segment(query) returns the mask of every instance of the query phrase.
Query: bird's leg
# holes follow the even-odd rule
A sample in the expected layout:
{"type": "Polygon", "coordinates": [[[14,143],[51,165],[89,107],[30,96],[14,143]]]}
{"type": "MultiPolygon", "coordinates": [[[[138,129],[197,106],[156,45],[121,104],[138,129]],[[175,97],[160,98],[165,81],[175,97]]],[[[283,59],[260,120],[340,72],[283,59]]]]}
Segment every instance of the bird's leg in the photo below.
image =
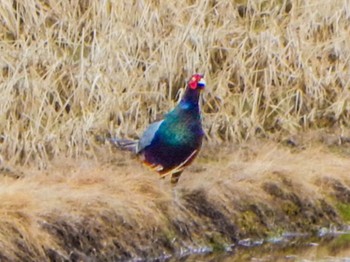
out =
{"type": "Polygon", "coordinates": [[[171,177],[171,184],[173,188],[175,187],[181,175],[182,171],[178,171],[180,172],[173,173],[171,177]]]}
{"type": "Polygon", "coordinates": [[[171,185],[173,197],[174,202],[179,206],[181,206],[181,202],[180,204],[179,200],[176,187],[178,181],[182,172],[183,171],[179,171],[177,172],[172,174],[171,179],[171,185]]]}

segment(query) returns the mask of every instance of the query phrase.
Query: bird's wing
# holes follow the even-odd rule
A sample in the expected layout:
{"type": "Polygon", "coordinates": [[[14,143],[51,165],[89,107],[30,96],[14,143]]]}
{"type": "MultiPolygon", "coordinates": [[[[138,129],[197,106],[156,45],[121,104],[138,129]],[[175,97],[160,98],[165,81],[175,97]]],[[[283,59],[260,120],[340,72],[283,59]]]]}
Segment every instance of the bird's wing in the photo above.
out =
{"type": "Polygon", "coordinates": [[[139,140],[139,142],[137,146],[136,153],[138,153],[144,149],[146,147],[151,144],[152,141],[155,135],[155,134],[164,120],[160,120],[162,121],[155,122],[150,125],[145,131],[139,140]]]}
{"type": "MultiPolygon", "coordinates": [[[[186,159],[174,168],[170,170],[165,173],[161,173],[161,177],[164,177],[171,174],[174,174],[178,173],[178,177],[179,177],[181,173],[184,169],[185,167],[191,163],[198,153],[198,150],[194,150],[186,159]]],[[[151,166],[151,168],[154,168],[157,172],[161,171],[163,167],[161,165],[157,165],[155,166],[151,166]],[[155,169],[156,168],[158,169],[155,169]]]]}

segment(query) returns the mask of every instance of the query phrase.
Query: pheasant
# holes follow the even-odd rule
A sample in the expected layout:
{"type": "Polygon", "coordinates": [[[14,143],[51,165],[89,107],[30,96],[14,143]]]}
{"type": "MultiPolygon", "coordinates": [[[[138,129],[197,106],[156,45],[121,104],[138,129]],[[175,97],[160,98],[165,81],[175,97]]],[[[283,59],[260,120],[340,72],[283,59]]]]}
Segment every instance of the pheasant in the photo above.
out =
{"type": "Polygon", "coordinates": [[[131,151],[139,156],[139,158],[144,164],[160,174],[162,178],[171,174],[171,184],[176,185],[184,168],[190,164],[196,157],[201,147],[204,133],[202,128],[199,101],[200,94],[206,85],[202,74],[194,74],[189,80],[184,94],[180,102],[173,110],[166,114],[162,120],[152,123],[144,132],[139,140],[131,140],[114,138],[110,140],[117,147],[131,151]]]}

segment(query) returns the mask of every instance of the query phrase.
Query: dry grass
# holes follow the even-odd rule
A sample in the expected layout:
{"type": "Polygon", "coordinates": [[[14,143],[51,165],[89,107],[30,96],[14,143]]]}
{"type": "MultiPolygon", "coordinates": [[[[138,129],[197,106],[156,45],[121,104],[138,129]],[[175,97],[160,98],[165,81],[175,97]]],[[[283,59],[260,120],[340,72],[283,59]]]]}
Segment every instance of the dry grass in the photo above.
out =
{"type": "Polygon", "coordinates": [[[239,150],[232,148],[224,148],[222,153],[214,155],[210,150],[199,159],[198,163],[187,170],[173,192],[167,180],[159,180],[158,175],[145,171],[141,165],[118,152],[104,152],[105,158],[101,166],[101,161],[85,161],[55,160],[47,172],[33,171],[21,179],[1,177],[0,196],[1,200],[0,209],[0,259],[8,261],[35,261],[54,260],[85,261],[89,259],[100,261],[113,261],[140,257],[149,258],[167,255],[180,255],[187,252],[197,252],[204,247],[216,250],[222,250],[226,244],[235,243],[238,238],[253,237],[264,238],[268,234],[278,234],[285,231],[298,232],[308,232],[316,230],[321,226],[340,225],[343,221],[335,205],[337,199],[349,204],[350,187],[350,179],[348,178],[349,162],[322,147],[315,149],[307,149],[297,154],[275,144],[258,142],[245,145],[239,150]]]}
{"type": "Polygon", "coordinates": [[[347,135],[349,112],[350,11],[347,1],[335,0],[290,1],[286,0],[230,1],[219,0],[139,1],[79,1],[29,0],[17,1],[3,0],[0,9],[0,160],[5,165],[23,169],[24,175],[1,167],[0,204],[0,259],[9,261],[32,260],[86,260],[86,256],[100,260],[128,259],[132,256],[151,257],[177,252],[183,247],[196,248],[211,245],[214,249],[223,243],[233,243],[237,237],[266,234],[280,230],[306,230],[341,222],[341,216],[333,205],[334,200],[350,204],[349,162],[323,148],[309,149],[294,154],[273,144],[243,147],[245,142],[259,136],[279,140],[286,138],[288,143],[299,146],[294,139],[298,134],[323,128],[337,135],[347,135]],[[120,153],[108,151],[95,137],[111,133],[120,136],[135,137],[154,119],[174,106],[183,91],[185,80],[194,72],[203,72],[209,86],[203,96],[203,114],[207,141],[202,154],[194,166],[184,173],[177,188],[178,197],[174,196],[167,181],[159,181],[156,175],[149,173],[120,153]],[[211,151],[211,145],[238,142],[242,143],[240,148],[220,147],[221,152],[211,151]],[[28,164],[41,169],[27,169],[28,164]]]}
{"type": "Polygon", "coordinates": [[[95,136],[107,133],[133,137],[140,133],[150,121],[173,107],[183,89],[185,80],[194,72],[204,72],[209,86],[204,96],[203,108],[207,138],[210,142],[242,141],[257,135],[277,138],[311,128],[328,127],[338,127],[340,131],[349,125],[349,64],[350,48],[348,40],[350,11],[346,1],[321,0],[303,1],[194,1],[186,0],[169,2],[153,1],[63,1],[5,0],[0,8],[0,106],[0,147],[1,157],[10,163],[33,164],[44,168],[49,160],[59,155],[95,157],[95,136]]]}

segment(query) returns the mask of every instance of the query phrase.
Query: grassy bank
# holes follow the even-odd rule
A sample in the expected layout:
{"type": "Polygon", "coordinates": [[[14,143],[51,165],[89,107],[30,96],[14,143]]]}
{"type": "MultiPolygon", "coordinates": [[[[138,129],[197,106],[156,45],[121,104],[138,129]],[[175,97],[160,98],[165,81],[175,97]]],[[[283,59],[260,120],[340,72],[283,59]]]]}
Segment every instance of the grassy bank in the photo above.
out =
{"type": "Polygon", "coordinates": [[[344,155],[332,152],[323,146],[293,152],[288,148],[263,141],[257,141],[238,148],[226,147],[213,157],[218,148],[207,149],[193,166],[186,170],[174,192],[166,180],[160,180],[154,173],[146,171],[138,162],[126,155],[110,151],[109,146],[103,149],[104,158],[97,161],[91,160],[73,161],[65,159],[54,161],[47,172],[26,170],[23,178],[14,178],[2,172],[0,191],[1,202],[0,209],[0,258],[7,261],[50,260],[58,261],[71,260],[122,260],[134,258],[149,258],[183,255],[187,253],[207,251],[222,251],[239,240],[247,238],[260,239],[277,236],[286,232],[315,232],[322,227],[340,228],[349,221],[350,198],[349,162],[344,159],[344,155]]]}

